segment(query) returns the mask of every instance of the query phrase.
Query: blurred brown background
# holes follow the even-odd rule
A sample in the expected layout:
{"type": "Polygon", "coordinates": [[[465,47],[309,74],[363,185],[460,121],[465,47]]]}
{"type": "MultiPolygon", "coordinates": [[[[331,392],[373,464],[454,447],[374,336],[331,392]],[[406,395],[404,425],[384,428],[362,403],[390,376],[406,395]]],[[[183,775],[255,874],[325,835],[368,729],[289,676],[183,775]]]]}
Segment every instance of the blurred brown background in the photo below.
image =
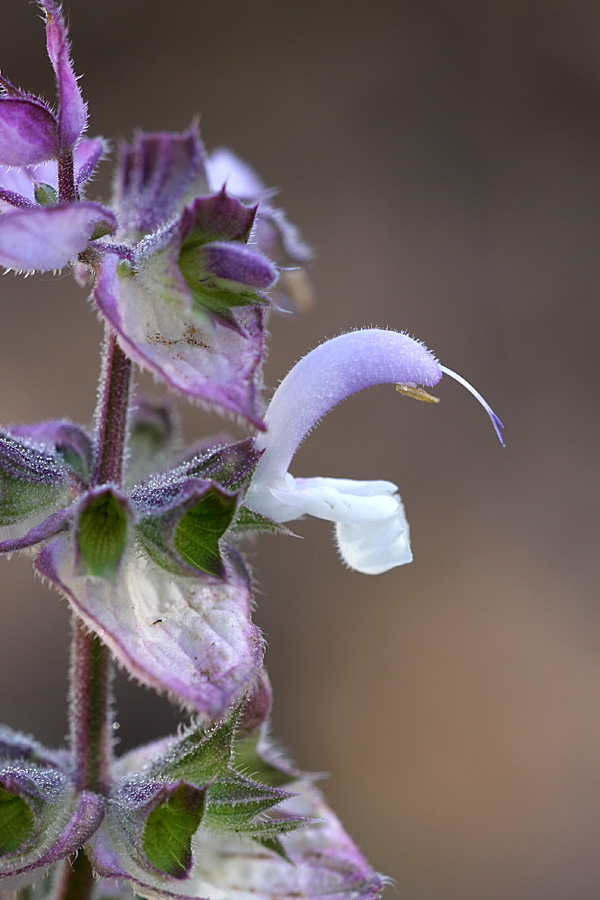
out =
{"type": "MultiPolygon", "coordinates": [[[[272,386],[306,349],[344,329],[371,323],[409,330],[480,389],[506,423],[507,450],[502,451],[483,412],[462,388],[444,379],[438,408],[409,402],[389,388],[373,389],[336,409],[301,448],[293,473],[391,479],[399,483],[411,521],[415,562],[374,579],[341,568],[326,523],[300,524],[304,541],[265,538],[250,550],[260,591],[257,618],[269,638],[268,663],[275,690],[275,731],[302,767],[331,773],[326,794],[376,868],[396,878],[399,897],[413,900],[596,900],[600,894],[600,606],[598,602],[598,448],[600,4],[594,0],[399,1],[293,3],[282,0],[159,3],[152,0],[70,0],[75,60],[91,110],[90,134],[129,137],[134,127],[180,130],[200,111],[206,145],[229,145],[281,191],[281,202],[319,254],[312,271],[319,304],[309,317],[274,317],[267,380],[272,386]]],[[[88,423],[93,411],[100,325],[67,275],[1,281],[0,422],[9,423],[63,415],[88,423]]],[[[4,563],[1,607],[0,719],[55,743],[66,731],[64,698],[68,628],[67,605],[32,579],[27,558],[4,563]]],[[[52,83],[35,6],[23,0],[3,0],[0,61],[10,79],[52,97],[52,83]]],[[[118,687],[123,746],[171,730],[177,720],[169,705],[121,680],[118,687]]],[[[213,431],[219,422],[193,409],[185,415],[189,436],[213,431]]],[[[107,163],[88,196],[107,190],[110,168],[107,163]]]]}

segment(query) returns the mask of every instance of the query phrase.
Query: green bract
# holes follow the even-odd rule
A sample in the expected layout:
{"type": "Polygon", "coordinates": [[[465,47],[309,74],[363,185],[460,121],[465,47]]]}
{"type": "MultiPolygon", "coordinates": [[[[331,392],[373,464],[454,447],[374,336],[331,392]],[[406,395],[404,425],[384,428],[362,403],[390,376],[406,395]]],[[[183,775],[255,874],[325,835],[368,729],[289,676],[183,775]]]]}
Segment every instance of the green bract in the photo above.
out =
{"type": "Polygon", "coordinates": [[[0,434],[0,526],[13,526],[33,516],[38,516],[67,503],[70,494],[67,470],[53,457],[24,442],[15,439],[5,434],[0,434]]]}
{"type": "Polygon", "coordinates": [[[128,530],[128,518],[125,501],[117,496],[111,488],[87,495],[81,508],[75,528],[79,567],[88,575],[97,576],[114,581],[118,566],[126,546],[128,530]]]}
{"type": "Polygon", "coordinates": [[[0,786],[0,856],[12,853],[21,847],[33,832],[35,821],[33,813],[26,799],[0,786]]]}
{"type": "Polygon", "coordinates": [[[175,548],[184,561],[195,568],[212,575],[223,577],[224,567],[219,547],[219,540],[228,528],[235,514],[236,498],[211,488],[202,499],[182,516],[174,531],[173,540],[175,548]]]}
{"type": "Polygon", "coordinates": [[[149,863],[161,872],[175,878],[184,878],[188,873],[192,860],[191,841],[202,820],[205,807],[205,793],[183,782],[168,790],[168,798],[152,809],[147,817],[142,836],[142,846],[149,863]]]}

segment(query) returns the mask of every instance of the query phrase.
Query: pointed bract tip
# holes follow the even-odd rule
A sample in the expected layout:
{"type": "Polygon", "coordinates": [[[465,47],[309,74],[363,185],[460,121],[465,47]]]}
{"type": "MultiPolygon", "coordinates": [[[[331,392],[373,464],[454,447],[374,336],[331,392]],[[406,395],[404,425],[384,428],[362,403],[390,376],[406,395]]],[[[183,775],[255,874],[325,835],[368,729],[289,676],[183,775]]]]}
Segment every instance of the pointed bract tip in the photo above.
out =
{"type": "Polygon", "coordinates": [[[491,421],[495,431],[502,446],[504,447],[505,443],[502,432],[504,426],[502,422],[479,392],[464,378],[445,366],[441,365],[440,367],[443,373],[448,375],[463,386],[476,398],[486,411],[491,421]]]}

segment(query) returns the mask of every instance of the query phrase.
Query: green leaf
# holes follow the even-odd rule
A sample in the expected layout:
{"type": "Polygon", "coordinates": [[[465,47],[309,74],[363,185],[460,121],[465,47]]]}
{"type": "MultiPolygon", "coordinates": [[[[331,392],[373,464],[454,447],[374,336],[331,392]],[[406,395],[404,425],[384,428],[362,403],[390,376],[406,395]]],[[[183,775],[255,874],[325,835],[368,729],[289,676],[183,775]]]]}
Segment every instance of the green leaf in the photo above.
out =
{"type": "Polygon", "coordinates": [[[0,526],[11,526],[24,520],[33,515],[60,509],[68,502],[70,494],[67,471],[55,458],[21,442],[5,434],[0,434],[0,526]]]}
{"type": "Polygon", "coordinates": [[[206,816],[206,825],[214,830],[227,831],[239,831],[254,830],[256,817],[282,802],[291,795],[256,783],[232,771],[230,777],[213,782],[208,789],[208,804],[206,816]]]}
{"type": "Polygon", "coordinates": [[[142,847],[149,863],[159,871],[174,878],[186,878],[192,861],[191,840],[201,823],[205,806],[205,792],[181,782],[166,800],[154,808],[147,817],[142,836],[142,847]]]}
{"type": "Polygon", "coordinates": [[[290,816],[285,818],[276,818],[260,820],[255,822],[251,822],[242,828],[237,830],[251,837],[259,838],[261,842],[265,839],[276,837],[281,834],[285,834],[314,823],[315,819],[309,819],[299,816],[294,817],[290,816]]]}
{"type": "Polygon", "coordinates": [[[58,201],[58,194],[55,188],[48,184],[39,182],[35,184],[34,191],[34,197],[36,202],[41,206],[48,206],[55,205],[58,201]]]}
{"type": "Polygon", "coordinates": [[[57,510],[66,505],[69,499],[69,489],[64,485],[48,485],[21,481],[4,473],[0,473],[0,526],[10,526],[18,523],[36,514],[57,510]]]}
{"type": "Polygon", "coordinates": [[[233,533],[267,532],[272,534],[287,535],[293,534],[289,529],[277,522],[252,510],[242,504],[239,508],[231,529],[233,533]]]}
{"type": "Polygon", "coordinates": [[[3,855],[11,853],[19,849],[32,834],[35,822],[34,815],[27,802],[21,797],[0,786],[0,854],[3,855]]]}
{"type": "Polygon", "coordinates": [[[293,864],[280,840],[277,836],[260,836],[252,835],[252,840],[279,856],[287,862],[293,864]]]}
{"type": "Polygon", "coordinates": [[[167,538],[168,533],[163,526],[163,519],[159,516],[149,516],[137,522],[136,527],[137,535],[145,550],[154,563],[172,574],[190,577],[190,570],[182,564],[169,546],[167,538]]]}
{"type": "Polygon", "coordinates": [[[173,753],[174,757],[159,769],[158,776],[172,780],[181,779],[201,787],[218,777],[228,773],[233,753],[232,749],[239,713],[237,709],[232,716],[209,732],[198,730],[186,735],[173,753]]]}
{"type": "Polygon", "coordinates": [[[277,788],[289,784],[298,778],[300,773],[277,765],[262,758],[257,751],[259,736],[255,735],[235,744],[234,753],[234,765],[236,769],[244,771],[253,779],[263,784],[277,788]]]}
{"type": "Polygon", "coordinates": [[[174,547],[184,561],[195,568],[218,577],[224,577],[224,567],[219,546],[219,540],[228,528],[235,514],[236,498],[212,488],[196,504],[181,517],[175,529],[173,537],[174,547]]]}
{"type": "Polygon", "coordinates": [[[232,291],[218,285],[214,282],[193,282],[186,279],[192,295],[195,310],[199,312],[209,312],[213,317],[217,317],[227,323],[238,327],[231,315],[231,310],[237,307],[260,306],[270,305],[268,299],[259,292],[248,289],[241,291],[232,291]]]}
{"type": "Polygon", "coordinates": [[[87,498],[79,516],[76,529],[76,537],[80,563],[86,574],[105,578],[114,582],[117,568],[127,544],[128,519],[124,502],[118,498],[111,489],[106,489],[87,498]]]}

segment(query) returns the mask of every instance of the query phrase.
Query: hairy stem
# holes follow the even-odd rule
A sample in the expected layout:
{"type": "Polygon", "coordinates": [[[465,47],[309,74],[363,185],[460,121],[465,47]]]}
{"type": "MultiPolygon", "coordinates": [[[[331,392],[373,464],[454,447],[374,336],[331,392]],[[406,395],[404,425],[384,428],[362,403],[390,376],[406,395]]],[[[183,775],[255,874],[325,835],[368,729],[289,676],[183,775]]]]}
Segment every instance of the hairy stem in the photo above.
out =
{"type": "Polygon", "coordinates": [[[78,618],[74,615],[71,651],[70,682],[70,726],[71,748],[75,765],[76,781],[78,789],[106,793],[109,787],[112,741],[112,689],[113,667],[109,652],[95,635],[89,633],[78,618]]]}
{"type": "MultiPolygon", "coordinates": [[[[108,794],[112,756],[112,685],[114,665],[108,650],[96,635],[89,633],[78,617],[74,616],[71,652],[69,702],[70,739],[77,789],[108,794]]],[[[126,441],[131,371],[131,363],[118,346],[115,335],[107,330],[96,414],[96,455],[91,486],[109,483],[121,484],[126,441]]],[[[87,900],[93,888],[93,875],[85,854],[80,852],[78,856],[64,861],[54,886],[53,900],[87,900]]]]}
{"type": "Polygon", "coordinates": [[[58,176],[59,198],[60,202],[73,202],[79,199],[77,188],[75,183],[73,151],[67,151],[62,153],[58,160],[58,176]]]}
{"type": "Polygon", "coordinates": [[[53,894],[53,900],[84,900],[91,895],[94,884],[94,878],[91,866],[85,854],[81,852],[71,860],[65,860],[56,877],[53,894]]]}
{"type": "Polygon", "coordinates": [[[92,486],[111,482],[119,485],[122,479],[123,463],[127,429],[127,421],[131,375],[131,362],[118,345],[115,335],[107,330],[105,342],[103,369],[100,381],[96,422],[96,457],[92,482],[92,486]]]}

